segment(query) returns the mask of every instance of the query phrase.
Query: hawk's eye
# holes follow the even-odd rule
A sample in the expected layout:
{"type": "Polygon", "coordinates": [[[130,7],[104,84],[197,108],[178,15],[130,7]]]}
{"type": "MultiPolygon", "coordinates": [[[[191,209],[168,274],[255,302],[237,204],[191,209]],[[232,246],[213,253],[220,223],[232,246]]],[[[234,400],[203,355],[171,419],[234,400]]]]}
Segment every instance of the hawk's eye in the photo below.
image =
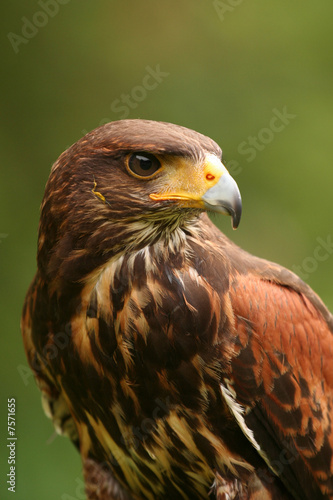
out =
{"type": "Polygon", "coordinates": [[[128,166],[131,172],[140,177],[148,177],[154,174],[161,166],[160,162],[154,155],[147,153],[143,153],[135,153],[130,156],[128,162],[128,166]]]}

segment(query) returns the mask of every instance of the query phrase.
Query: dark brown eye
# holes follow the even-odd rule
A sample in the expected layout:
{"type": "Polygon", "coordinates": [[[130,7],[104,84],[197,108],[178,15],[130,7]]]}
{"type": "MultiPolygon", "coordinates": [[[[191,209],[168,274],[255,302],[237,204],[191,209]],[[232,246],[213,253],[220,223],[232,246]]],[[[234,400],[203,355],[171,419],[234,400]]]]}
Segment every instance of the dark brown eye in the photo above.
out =
{"type": "Polygon", "coordinates": [[[148,177],[154,174],[161,166],[160,161],[153,155],[148,153],[144,153],[139,152],[139,153],[132,154],[129,158],[128,162],[128,166],[132,173],[140,177],[148,177]]]}

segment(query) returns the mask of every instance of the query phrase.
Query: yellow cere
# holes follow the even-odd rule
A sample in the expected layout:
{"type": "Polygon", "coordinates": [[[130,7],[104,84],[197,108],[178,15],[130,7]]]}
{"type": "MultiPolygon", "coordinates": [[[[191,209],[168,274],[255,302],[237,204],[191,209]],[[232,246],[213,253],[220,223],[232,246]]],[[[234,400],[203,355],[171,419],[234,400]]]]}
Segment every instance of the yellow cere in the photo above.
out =
{"type": "Polygon", "coordinates": [[[188,201],[193,206],[201,206],[202,202],[201,200],[206,191],[215,185],[227,170],[218,157],[212,154],[207,154],[203,162],[197,163],[191,163],[187,158],[172,158],[165,160],[165,171],[167,179],[164,178],[163,186],[161,192],[149,194],[152,200],[181,200],[188,201]]]}
{"type": "Polygon", "coordinates": [[[224,173],[229,173],[218,157],[212,154],[208,154],[205,159],[204,166],[204,175],[206,183],[206,191],[217,183],[224,173]]]}

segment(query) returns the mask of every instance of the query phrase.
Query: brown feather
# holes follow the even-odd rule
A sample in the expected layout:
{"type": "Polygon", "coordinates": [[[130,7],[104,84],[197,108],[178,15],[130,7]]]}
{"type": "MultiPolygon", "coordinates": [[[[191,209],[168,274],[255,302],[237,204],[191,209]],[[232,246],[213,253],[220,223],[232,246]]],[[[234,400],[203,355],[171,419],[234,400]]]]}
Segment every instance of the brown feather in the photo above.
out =
{"type": "Polygon", "coordinates": [[[278,265],[253,257],[229,241],[199,209],[188,208],[176,201],[154,202],[148,195],[166,182],[167,167],[151,180],[138,179],[125,169],[126,157],[132,152],[156,153],[162,160],[182,158],[190,170],[195,165],[201,165],[207,153],[221,157],[221,150],[211,139],[177,125],[139,120],[125,120],[103,126],[87,135],[62,154],[52,169],[42,205],[38,250],[38,272],[27,294],[22,320],[22,328],[26,352],[43,395],[44,405],[59,431],[68,435],[78,446],[83,459],[88,497],[92,499],[202,499],[277,500],[333,498],[332,363],[333,318],[317,295],[295,275],[278,265]]]}

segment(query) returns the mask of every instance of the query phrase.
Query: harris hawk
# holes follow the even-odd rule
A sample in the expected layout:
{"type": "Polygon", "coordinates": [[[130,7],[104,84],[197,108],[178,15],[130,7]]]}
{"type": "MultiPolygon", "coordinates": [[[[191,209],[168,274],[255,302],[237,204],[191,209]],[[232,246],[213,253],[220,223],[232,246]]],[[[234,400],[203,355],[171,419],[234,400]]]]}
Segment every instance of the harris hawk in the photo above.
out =
{"type": "Polygon", "coordinates": [[[319,298],[299,277],[281,266],[253,256],[236,246],[211,223],[206,211],[230,214],[235,229],[241,217],[241,199],[238,187],[221,162],[221,148],[210,138],[175,124],[142,120],[119,120],[93,130],[64,152],[52,167],[41,208],[38,245],[38,270],[27,294],[22,317],[22,330],[26,354],[42,394],[43,407],[59,432],[70,437],[81,453],[88,499],[144,499],[297,500],[333,499],[333,360],[333,317],[319,298]]]}

